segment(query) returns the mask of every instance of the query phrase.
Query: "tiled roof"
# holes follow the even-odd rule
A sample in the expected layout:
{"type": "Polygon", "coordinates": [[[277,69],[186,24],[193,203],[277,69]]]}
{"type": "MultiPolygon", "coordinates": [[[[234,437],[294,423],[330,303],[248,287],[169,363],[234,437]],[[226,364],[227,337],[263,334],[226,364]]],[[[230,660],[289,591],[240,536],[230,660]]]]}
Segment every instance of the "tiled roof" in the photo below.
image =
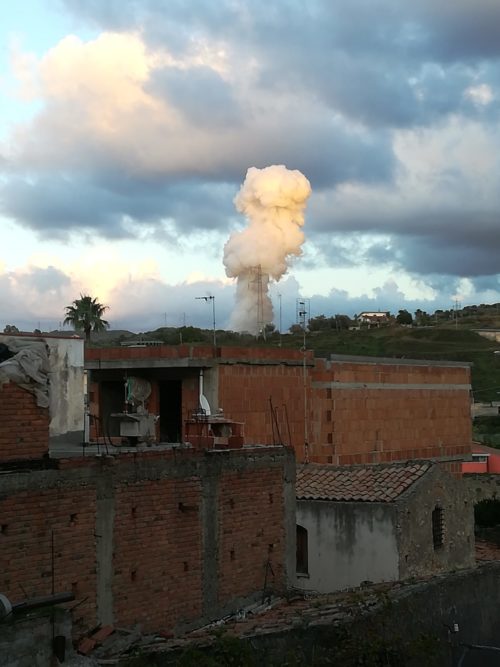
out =
{"type": "Polygon", "coordinates": [[[305,464],[297,467],[296,494],[298,499],[368,502],[391,502],[395,500],[415,482],[425,474],[433,465],[429,462],[411,462],[406,464],[352,466],[334,466],[311,464],[305,464]]]}

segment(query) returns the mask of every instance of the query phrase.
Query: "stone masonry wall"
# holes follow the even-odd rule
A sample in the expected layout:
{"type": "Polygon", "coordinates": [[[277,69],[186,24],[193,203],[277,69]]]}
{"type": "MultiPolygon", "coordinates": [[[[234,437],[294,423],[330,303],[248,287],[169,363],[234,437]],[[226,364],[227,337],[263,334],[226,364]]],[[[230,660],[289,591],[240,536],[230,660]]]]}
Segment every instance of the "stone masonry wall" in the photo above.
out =
{"type": "Polygon", "coordinates": [[[461,478],[457,478],[443,469],[441,465],[437,465],[413,485],[409,491],[403,494],[397,503],[397,523],[399,554],[399,579],[418,577],[475,566],[474,535],[474,510],[468,494],[466,482],[461,478]],[[432,512],[437,506],[442,512],[442,545],[435,549],[433,542],[432,512]]]}
{"type": "Polygon", "coordinates": [[[59,469],[5,473],[0,479],[0,590],[14,602],[26,597],[51,593],[53,566],[55,592],[73,591],[78,604],[72,614],[77,636],[100,622],[126,626],[139,624],[144,631],[173,632],[214,619],[262,595],[267,566],[275,573],[267,579],[272,590],[283,590],[294,575],[295,547],[294,490],[294,451],[281,447],[206,453],[190,450],[149,452],[101,458],[60,460],[59,469]]]}
{"type": "Polygon", "coordinates": [[[33,394],[13,383],[10,382],[0,386],[0,461],[9,461],[25,459],[39,459],[48,453],[49,441],[49,409],[39,407],[33,394]]]}

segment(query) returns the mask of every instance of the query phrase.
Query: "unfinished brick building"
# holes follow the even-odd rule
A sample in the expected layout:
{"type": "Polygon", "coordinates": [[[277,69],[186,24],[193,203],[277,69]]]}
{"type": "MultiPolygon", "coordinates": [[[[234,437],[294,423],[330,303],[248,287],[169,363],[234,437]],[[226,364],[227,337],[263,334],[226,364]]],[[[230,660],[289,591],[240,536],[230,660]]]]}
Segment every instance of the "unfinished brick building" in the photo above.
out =
{"type": "Polygon", "coordinates": [[[432,458],[454,463],[470,452],[469,371],[468,365],[338,357],[318,361],[310,354],[287,350],[169,346],[89,349],[86,356],[89,426],[85,428],[82,341],[58,342],[37,338],[48,347],[50,390],[46,407],[38,405],[33,395],[13,381],[0,381],[0,591],[14,601],[25,596],[45,595],[51,591],[71,591],[79,604],[72,613],[76,635],[99,623],[140,624],[144,631],[176,632],[233,611],[268,590],[283,591],[295,578],[295,459],[291,444],[299,460],[341,464],[432,458]],[[147,411],[160,418],[153,423],[155,439],[140,447],[120,446],[119,416],[123,411],[125,381],[132,377],[148,381],[147,411]],[[186,440],[186,426],[203,405],[202,396],[223,425],[221,413],[246,426],[246,445],[237,439],[237,449],[212,447],[190,447],[186,440]],[[101,448],[81,446],[99,435],[101,448]],[[64,388],[64,378],[71,378],[71,392],[64,388]]]}
{"type": "MultiPolygon", "coordinates": [[[[72,613],[74,633],[78,637],[99,623],[130,627],[138,623],[144,632],[176,632],[217,618],[267,594],[283,592],[293,579],[295,564],[295,463],[292,449],[275,446],[203,451],[187,447],[160,446],[142,451],[132,448],[114,449],[109,455],[83,449],[81,443],[60,443],[60,436],[50,439],[50,425],[54,423],[53,404],[39,405],[29,383],[24,387],[6,379],[0,366],[0,592],[12,602],[56,592],[72,592],[76,604],[72,613]]],[[[79,394],[83,422],[83,382],[79,394]]],[[[71,344],[83,348],[83,340],[71,344]]],[[[68,364],[75,355],[67,355],[68,364]]]]}
{"type": "Polygon", "coordinates": [[[124,382],[128,376],[138,376],[150,381],[152,388],[147,410],[159,416],[156,435],[159,441],[183,441],[186,437],[185,422],[200,405],[200,372],[203,377],[203,392],[213,412],[222,411],[232,419],[244,423],[247,442],[257,443],[287,443],[294,447],[298,461],[339,464],[371,463],[423,459],[455,461],[470,457],[471,447],[470,390],[470,366],[464,363],[353,357],[333,355],[327,360],[314,358],[311,352],[279,349],[177,346],[93,348],[87,351],[85,365],[90,373],[90,412],[100,418],[101,429],[114,437],[119,436],[118,423],[110,416],[123,410],[124,382]]]}

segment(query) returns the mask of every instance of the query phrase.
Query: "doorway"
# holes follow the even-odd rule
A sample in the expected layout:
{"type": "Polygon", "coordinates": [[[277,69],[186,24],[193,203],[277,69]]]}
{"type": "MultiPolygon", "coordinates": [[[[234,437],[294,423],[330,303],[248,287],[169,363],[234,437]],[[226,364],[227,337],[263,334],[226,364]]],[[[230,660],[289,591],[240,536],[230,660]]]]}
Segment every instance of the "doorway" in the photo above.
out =
{"type": "Polygon", "coordinates": [[[182,440],[182,384],[180,380],[170,380],[166,381],[160,381],[159,386],[160,429],[160,442],[180,443],[182,440]]]}

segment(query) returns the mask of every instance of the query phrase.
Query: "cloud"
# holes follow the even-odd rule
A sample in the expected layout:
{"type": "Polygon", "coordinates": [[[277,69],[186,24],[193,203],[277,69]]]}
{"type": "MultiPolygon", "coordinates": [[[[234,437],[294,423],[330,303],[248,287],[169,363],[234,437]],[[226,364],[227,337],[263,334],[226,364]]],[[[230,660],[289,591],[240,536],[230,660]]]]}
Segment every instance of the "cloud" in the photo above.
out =
{"type": "Polygon", "coordinates": [[[428,124],[434,117],[451,113],[461,106],[461,88],[472,85],[483,61],[497,57],[500,52],[500,10],[496,0],[479,0],[473,4],[466,0],[449,3],[438,3],[428,0],[416,3],[409,0],[354,0],[348,3],[334,3],[323,0],[311,4],[297,3],[273,7],[266,2],[234,3],[229,0],[216,3],[197,1],[196,10],[182,2],[169,2],[169,13],[161,12],[157,1],[106,3],[106,8],[92,0],[65,0],[67,10],[105,30],[140,31],[147,43],[153,45],[169,43],[178,54],[188,53],[194,42],[222,44],[233,59],[256,63],[259,84],[280,91],[300,88],[302,95],[312,95],[324,102],[333,110],[369,126],[408,126],[428,124]],[[440,71],[439,77],[429,76],[429,69],[440,71]]]}
{"type": "Polygon", "coordinates": [[[243,118],[243,112],[234,96],[231,85],[223,80],[219,73],[206,66],[201,66],[188,69],[164,68],[153,72],[147,88],[155,97],[163,98],[168,103],[172,103],[193,126],[212,128],[237,125],[241,125],[243,118]]]}
{"type": "Polygon", "coordinates": [[[331,117],[324,107],[311,108],[307,100],[289,92],[279,98],[263,90],[259,96],[247,88],[242,72],[236,72],[224,55],[196,47],[181,60],[164,48],[150,50],[137,34],[124,34],[103,34],[88,42],[68,36],[47,53],[34,68],[33,77],[45,106],[30,122],[19,127],[4,151],[7,157],[6,178],[2,186],[3,212],[21,224],[59,237],[65,233],[92,230],[105,237],[134,236],[134,223],[160,224],[160,220],[173,219],[176,226],[186,232],[213,225],[215,215],[221,230],[226,229],[232,217],[229,184],[236,189],[249,165],[287,164],[306,173],[316,189],[347,181],[385,182],[391,179],[395,162],[388,133],[373,134],[331,117]],[[205,214],[200,214],[201,196],[205,196],[205,214]],[[225,204],[219,193],[224,192],[225,204]]]}
{"type": "MultiPolygon", "coordinates": [[[[37,58],[18,49],[13,53],[13,74],[33,113],[0,142],[0,213],[40,237],[83,243],[100,239],[154,240],[180,248],[190,246],[219,262],[224,238],[241,224],[231,203],[248,168],[282,164],[305,173],[313,189],[304,229],[306,242],[302,267],[307,271],[368,266],[417,278],[443,275],[443,291],[455,278],[498,274],[494,249],[498,247],[500,115],[500,6],[496,0],[458,0],[446,3],[379,0],[297,3],[244,2],[199,0],[196,4],[172,0],[166,12],[159,0],[58,0],[58,7],[71,14],[76,29],[91,25],[93,37],[67,36],[37,58]]],[[[158,276],[148,277],[151,294],[162,287],[158,276]]]]}

